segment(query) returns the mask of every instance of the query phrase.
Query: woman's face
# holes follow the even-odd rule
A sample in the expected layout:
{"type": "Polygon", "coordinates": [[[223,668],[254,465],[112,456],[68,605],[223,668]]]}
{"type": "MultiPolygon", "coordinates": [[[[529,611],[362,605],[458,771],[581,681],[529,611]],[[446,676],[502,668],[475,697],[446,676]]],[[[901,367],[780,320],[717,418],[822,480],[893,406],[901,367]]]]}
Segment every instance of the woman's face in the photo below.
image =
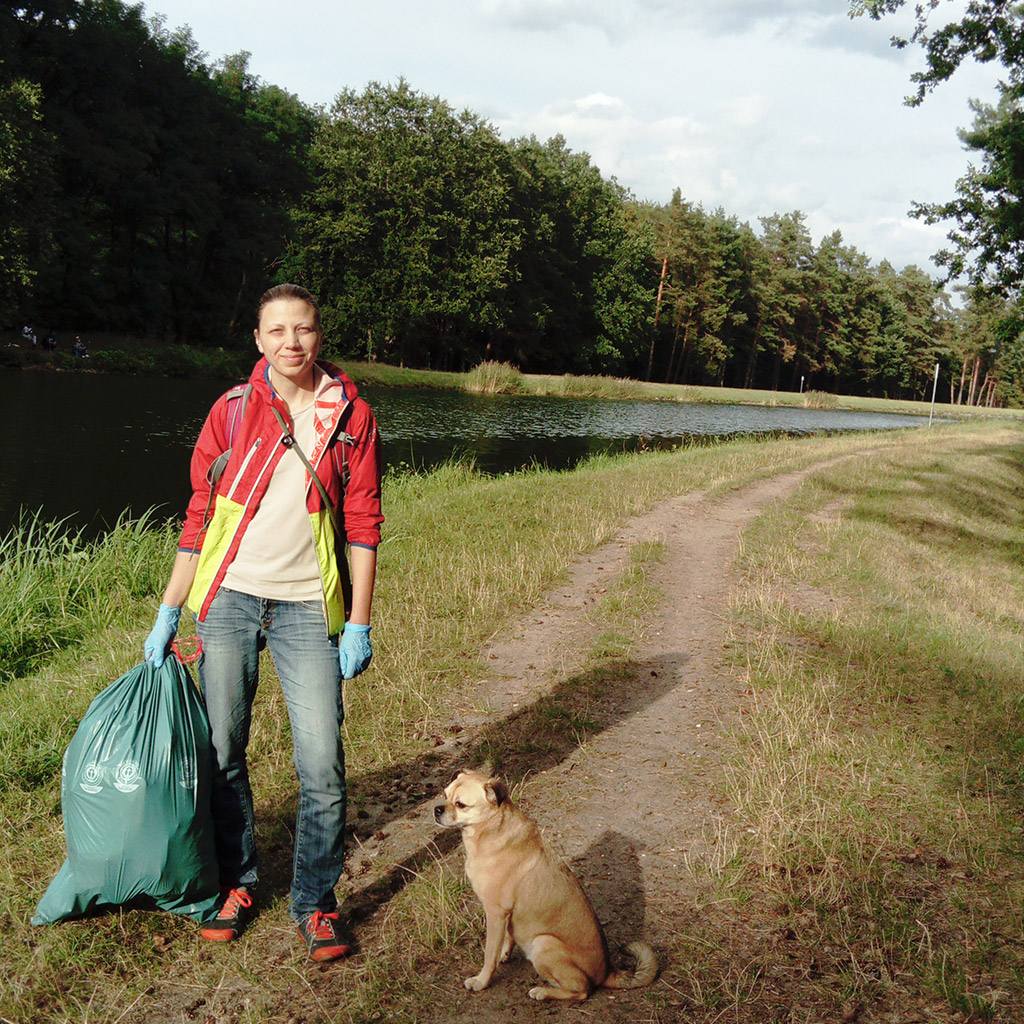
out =
{"type": "Polygon", "coordinates": [[[313,380],[314,363],[321,346],[321,335],[314,309],[304,300],[297,298],[281,298],[267,303],[261,313],[258,326],[254,333],[257,347],[267,359],[273,373],[297,386],[308,385],[313,380]]]}

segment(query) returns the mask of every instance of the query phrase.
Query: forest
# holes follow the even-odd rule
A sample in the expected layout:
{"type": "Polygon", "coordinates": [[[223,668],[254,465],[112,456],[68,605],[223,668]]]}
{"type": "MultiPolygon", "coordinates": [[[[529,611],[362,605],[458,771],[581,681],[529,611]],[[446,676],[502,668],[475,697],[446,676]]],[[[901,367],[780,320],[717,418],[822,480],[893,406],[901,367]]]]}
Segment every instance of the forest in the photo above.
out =
{"type": "MultiPolygon", "coordinates": [[[[525,372],[606,374],[667,382],[904,398],[930,398],[935,365],[940,364],[941,401],[999,405],[1024,404],[1024,342],[1015,281],[994,281],[946,253],[946,267],[965,283],[957,293],[919,267],[874,263],[835,232],[815,242],[799,210],[765,214],[755,226],[686,198],[685,181],[661,204],[640,201],[559,137],[505,139],[485,120],[405,82],[341,88],[329,110],[314,106],[251,73],[246,52],[210,60],[186,28],[173,30],[121,0],[49,0],[0,8],[0,327],[106,332],[182,346],[247,346],[255,301],[268,284],[290,279],[310,287],[322,304],[328,351],[337,357],[435,369],[466,370],[485,360],[508,362],[525,372]]],[[[998,109],[980,107],[972,143],[983,152],[1005,127],[998,109]]],[[[954,204],[921,216],[957,217],[954,204]]]]}

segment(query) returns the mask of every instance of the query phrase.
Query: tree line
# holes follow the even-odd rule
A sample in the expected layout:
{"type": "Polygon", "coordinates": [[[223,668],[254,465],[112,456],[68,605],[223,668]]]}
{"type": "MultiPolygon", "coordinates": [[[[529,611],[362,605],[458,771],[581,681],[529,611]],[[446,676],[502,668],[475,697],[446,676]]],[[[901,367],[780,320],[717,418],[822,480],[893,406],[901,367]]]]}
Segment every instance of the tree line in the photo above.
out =
{"type": "Polygon", "coordinates": [[[463,371],[485,360],[509,361],[526,372],[605,373],[660,381],[925,398],[936,362],[943,367],[943,398],[975,403],[1021,402],[1024,370],[1017,303],[977,284],[960,307],[924,270],[872,261],[835,232],[814,244],[800,210],[762,217],[757,229],[720,210],[706,210],[676,192],[666,204],[642,203],[559,138],[504,140],[483,118],[413,89],[406,81],[342,90],[329,110],[311,106],[250,73],[247,53],[210,61],[186,28],[173,31],[119,0],[50,0],[0,9],[0,322],[165,338],[168,344],[247,345],[255,299],[273,281],[291,279],[309,286],[320,298],[330,350],[340,357],[463,371]]]}
{"type": "Polygon", "coordinates": [[[0,133],[9,144],[0,148],[0,292],[6,325],[17,319],[69,329],[165,334],[179,341],[208,341],[233,335],[289,241],[292,208],[311,183],[306,155],[317,123],[316,113],[276,86],[263,85],[247,72],[245,54],[208,64],[187,30],[172,33],[117,0],[50,0],[0,9],[0,133]]]}

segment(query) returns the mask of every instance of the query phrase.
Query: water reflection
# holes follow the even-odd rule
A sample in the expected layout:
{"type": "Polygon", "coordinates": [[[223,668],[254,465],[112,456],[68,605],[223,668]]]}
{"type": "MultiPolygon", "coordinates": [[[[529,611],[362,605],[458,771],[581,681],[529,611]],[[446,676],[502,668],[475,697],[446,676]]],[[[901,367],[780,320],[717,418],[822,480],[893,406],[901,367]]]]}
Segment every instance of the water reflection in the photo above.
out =
{"type": "Polygon", "coordinates": [[[927,424],[927,418],[854,412],[734,405],[702,405],[664,402],[587,400],[543,397],[478,396],[449,391],[366,389],[366,395],[376,412],[389,464],[405,463],[418,467],[434,465],[454,454],[471,454],[484,472],[502,472],[537,463],[556,469],[569,468],[588,456],[601,453],[670,448],[681,444],[739,435],[801,435],[830,431],[890,429],[927,424]]]}
{"type": "MultiPolygon", "coordinates": [[[[135,516],[155,505],[163,515],[179,517],[189,497],[188,464],[190,451],[212,401],[227,388],[225,382],[101,375],[0,370],[0,427],[7,442],[0,448],[0,530],[7,530],[22,509],[41,510],[47,518],[68,518],[92,530],[113,522],[123,510],[135,516]]],[[[366,388],[378,420],[387,464],[429,467],[456,455],[471,455],[483,471],[497,473],[537,464],[562,470],[595,453],[672,446],[691,440],[759,433],[802,433],[860,429],[889,429],[926,423],[926,418],[798,409],[542,398],[484,397],[449,391],[366,388]]]]}

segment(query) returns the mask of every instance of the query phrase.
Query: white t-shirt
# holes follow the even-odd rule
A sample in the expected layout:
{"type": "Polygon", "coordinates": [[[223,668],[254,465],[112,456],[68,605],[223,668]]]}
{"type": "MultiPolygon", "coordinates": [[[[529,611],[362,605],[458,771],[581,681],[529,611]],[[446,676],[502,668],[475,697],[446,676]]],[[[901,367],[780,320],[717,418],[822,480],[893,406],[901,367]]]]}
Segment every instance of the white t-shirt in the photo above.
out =
{"type": "MultiPolygon", "coordinates": [[[[310,517],[306,505],[307,485],[312,486],[298,454],[293,450],[286,450],[275,468],[265,493],[253,518],[246,529],[235,557],[227,569],[222,585],[229,589],[273,600],[301,601],[318,600],[323,596],[322,583],[314,546],[310,517]]],[[[292,415],[293,423],[292,431],[297,443],[308,456],[314,445],[313,401],[308,406],[292,415]]]]}

